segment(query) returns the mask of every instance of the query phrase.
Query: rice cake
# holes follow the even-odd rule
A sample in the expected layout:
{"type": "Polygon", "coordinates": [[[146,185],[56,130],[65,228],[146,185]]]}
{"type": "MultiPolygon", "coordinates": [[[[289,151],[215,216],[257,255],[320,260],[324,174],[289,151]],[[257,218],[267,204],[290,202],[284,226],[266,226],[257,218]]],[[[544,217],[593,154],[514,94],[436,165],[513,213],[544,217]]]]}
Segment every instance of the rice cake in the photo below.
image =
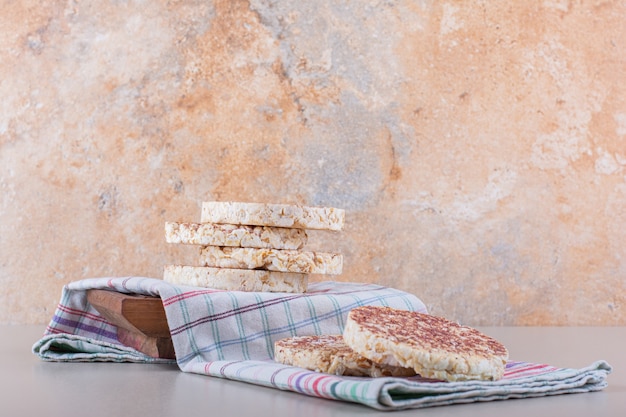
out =
{"type": "Polygon", "coordinates": [[[224,268],[261,269],[274,271],[319,274],[328,274],[337,275],[342,273],[343,256],[339,254],[309,251],[285,250],[262,248],[249,248],[206,246],[201,249],[200,264],[206,266],[224,268]]]}
{"type": "Polygon", "coordinates": [[[350,310],[343,333],[344,341],[356,352],[378,364],[413,368],[415,372],[423,377],[451,381],[476,380],[498,380],[503,376],[508,354],[506,347],[499,342],[473,328],[459,325],[444,318],[421,313],[376,306],[364,306],[350,310]]]}
{"type": "Polygon", "coordinates": [[[308,275],[304,274],[272,271],[204,267],[180,265],[165,265],[164,270],[164,280],[172,284],[193,286],[232,291],[305,293],[308,285],[308,275]]]}
{"type": "Polygon", "coordinates": [[[242,247],[269,248],[295,250],[302,248],[306,243],[308,239],[306,231],[301,229],[297,229],[229,224],[165,222],[165,229],[166,242],[199,245],[208,245],[242,247]]]}
{"type": "Polygon", "coordinates": [[[338,375],[375,377],[392,376],[402,377],[415,375],[414,369],[377,364],[353,351],[343,340],[342,335],[322,335],[320,336],[297,336],[276,341],[274,345],[274,360],[287,365],[300,367],[314,371],[338,375]]]}
{"type": "Polygon", "coordinates": [[[298,205],[233,202],[203,202],[201,209],[201,223],[219,223],[266,226],[305,229],[340,230],[344,227],[345,211],[341,209],[324,207],[310,207],[298,205]]]}

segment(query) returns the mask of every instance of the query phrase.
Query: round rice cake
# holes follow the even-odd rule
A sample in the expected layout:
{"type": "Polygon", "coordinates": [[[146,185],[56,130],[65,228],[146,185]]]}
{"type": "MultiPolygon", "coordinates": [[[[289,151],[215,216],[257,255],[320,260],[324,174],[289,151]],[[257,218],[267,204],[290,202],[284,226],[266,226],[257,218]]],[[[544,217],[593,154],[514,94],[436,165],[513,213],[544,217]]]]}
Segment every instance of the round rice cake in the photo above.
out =
{"type": "Polygon", "coordinates": [[[232,202],[211,202],[202,202],[201,213],[201,223],[220,223],[267,226],[304,229],[312,229],[341,230],[344,224],[345,216],[345,211],[341,209],[325,207],[311,207],[298,205],[258,203],[232,202]]]}
{"type": "Polygon", "coordinates": [[[508,357],[508,351],[503,344],[473,328],[459,325],[444,318],[421,313],[376,306],[362,306],[350,311],[343,334],[344,340],[354,351],[378,364],[411,368],[422,377],[451,381],[476,380],[497,380],[502,378],[508,357]]]}
{"type": "Polygon", "coordinates": [[[272,248],[277,249],[296,250],[301,248],[307,243],[308,237],[305,230],[297,229],[232,224],[193,223],[165,222],[165,242],[198,245],[205,245],[237,247],[272,248]]]}
{"type": "Polygon", "coordinates": [[[343,340],[342,335],[321,335],[319,336],[297,336],[276,341],[274,347],[274,361],[288,365],[300,367],[318,372],[340,375],[351,376],[382,377],[388,376],[403,377],[416,375],[413,369],[378,364],[354,352],[343,340]]]}
{"type": "Polygon", "coordinates": [[[311,251],[284,250],[265,248],[222,247],[214,246],[206,246],[201,249],[200,264],[206,266],[225,268],[262,269],[285,272],[338,275],[342,273],[343,256],[339,254],[311,251]]]}
{"type": "Polygon", "coordinates": [[[308,285],[308,274],[304,274],[261,270],[253,270],[175,265],[165,265],[163,277],[164,281],[174,284],[210,288],[231,291],[268,292],[305,293],[308,285]]]}

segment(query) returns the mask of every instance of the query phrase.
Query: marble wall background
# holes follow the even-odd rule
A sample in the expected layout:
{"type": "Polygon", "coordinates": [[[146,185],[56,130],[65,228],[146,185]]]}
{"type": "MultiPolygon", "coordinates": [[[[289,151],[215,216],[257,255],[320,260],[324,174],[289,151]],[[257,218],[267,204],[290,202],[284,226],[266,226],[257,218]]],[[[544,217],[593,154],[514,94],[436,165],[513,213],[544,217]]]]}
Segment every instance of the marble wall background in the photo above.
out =
{"type": "Polygon", "coordinates": [[[472,325],[626,325],[626,4],[622,1],[440,1],[100,0],[0,1],[0,323],[47,323],[66,283],[88,277],[139,275],[161,277],[162,265],[195,258],[196,252],[164,242],[163,223],[170,220],[199,221],[202,200],[266,201],[340,207],[348,211],[345,231],[311,234],[311,247],[338,250],[346,256],[342,280],[375,282],[413,292],[423,299],[433,313],[472,325]]]}

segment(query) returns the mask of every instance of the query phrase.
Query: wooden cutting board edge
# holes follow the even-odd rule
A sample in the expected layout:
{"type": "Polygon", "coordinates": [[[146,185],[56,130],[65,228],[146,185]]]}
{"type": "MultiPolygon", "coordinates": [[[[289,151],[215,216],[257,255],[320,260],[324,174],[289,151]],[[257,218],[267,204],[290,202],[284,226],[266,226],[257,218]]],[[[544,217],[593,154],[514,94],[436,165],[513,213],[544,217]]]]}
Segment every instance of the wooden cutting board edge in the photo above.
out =
{"type": "Polygon", "coordinates": [[[98,289],[87,290],[87,301],[108,321],[119,328],[117,334],[120,343],[133,348],[152,357],[174,359],[175,355],[163,304],[160,298],[134,294],[125,294],[113,291],[98,289]]]}

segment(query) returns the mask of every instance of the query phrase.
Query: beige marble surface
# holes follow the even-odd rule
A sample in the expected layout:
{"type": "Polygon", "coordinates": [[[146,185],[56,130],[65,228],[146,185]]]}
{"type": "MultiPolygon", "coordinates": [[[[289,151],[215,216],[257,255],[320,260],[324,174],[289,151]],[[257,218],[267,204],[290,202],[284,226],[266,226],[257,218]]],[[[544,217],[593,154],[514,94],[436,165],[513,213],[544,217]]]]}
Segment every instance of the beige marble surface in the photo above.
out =
{"type": "Polygon", "coordinates": [[[0,1],[0,323],[47,323],[66,282],[89,277],[139,275],[161,277],[163,264],[195,260],[196,250],[165,243],[163,227],[166,221],[199,221],[202,200],[258,201],[340,207],[348,212],[343,232],[311,232],[308,248],[344,253],[344,274],[332,279],[375,282],[413,292],[425,301],[431,312],[472,325],[626,325],[626,4],[622,1],[354,1],[71,1],[0,1]]]}

